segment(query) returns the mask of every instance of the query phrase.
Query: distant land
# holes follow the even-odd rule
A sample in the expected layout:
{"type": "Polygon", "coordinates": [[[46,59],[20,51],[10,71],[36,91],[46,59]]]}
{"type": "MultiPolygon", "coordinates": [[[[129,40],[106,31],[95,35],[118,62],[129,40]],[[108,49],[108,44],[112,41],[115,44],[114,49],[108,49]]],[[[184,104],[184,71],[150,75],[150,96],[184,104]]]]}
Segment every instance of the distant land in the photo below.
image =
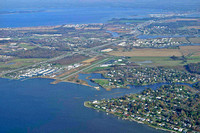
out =
{"type": "Polygon", "coordinates": [[[28,11],[0,11],[0,15],[3,14],[15,14],[28,13],[34,13],[41,12],[45,12],[45,10],[34,10],[30,11],[26,10],[28,11]]]}
{"type": "Polygon", "coordinates": [[[161,131],[156,129],[163,129],[167,132],[187,132],[200,131],[200,106],[199,102],[200,78],[200,22],[198,1],[176,1],[168,0],[160,2],[156,0],[117,1],[93,1],[87,0],[85,4],[81,1],[72,2],[60,0],[58,1],[41,1],[40,4],[32,2],[10,0],[4,3],[4,9],[0,9],[0,82],[0,102],[1,106],[0,121],[0,132],[12,132],[14,131],[22,133],[31,132],[84,132],[93,133],[112,132],[116,133],[127,132],[156,133],[161,131]],[[97,111],[84,107],[84,105],[97,110],[97,111]],[[136,122],[124,121],[123,120],[137,121],[136,122]],[[9,1],[14,1],[10,6],[9,1]],[[11,9],[6,7],[13,7],[17,7],[11,9]],[[108,114],[113,114],[117,117],[108,114]]]}

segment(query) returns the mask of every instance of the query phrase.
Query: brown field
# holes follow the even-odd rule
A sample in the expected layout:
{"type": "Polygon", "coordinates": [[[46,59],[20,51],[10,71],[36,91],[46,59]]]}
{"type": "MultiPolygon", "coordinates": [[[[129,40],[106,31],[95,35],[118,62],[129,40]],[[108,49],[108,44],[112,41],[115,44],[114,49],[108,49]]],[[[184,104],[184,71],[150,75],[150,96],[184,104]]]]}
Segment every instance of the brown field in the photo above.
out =
{"type": "Polygon", "coordinates": [[[200,53],[200,46],[180,46],[180,51],[183,55],[188,56],[186,55],[198,56],[200,53]]]}
{"type": "Polygon", "coordinates": [[[199,19],[195,19],[187,18],[181,18],[177,19],[172,19],[164,21],[166,22],[171,22],[184,21],[199,21],[199,19]]]}
{"type": "Polygon", "coordinates": [[[200,37],[197,37],[193,38],[189,38],[189,41],[192,43],[200,43],[200,37]]]}
{"type": "Polygon", "coordinates": [[[81,62],[83,63],[91,63],[97,60],[99,58],[96,57],[94,57],[87,60],[81,62]]]}
{"type": "Polygon", "coordinates": [[[200,29],[200,26],[188,26],[187,29],[200,29]]]}
{"type": "Polygon", "coordinates": [[[194,53],[193,56],[200,56],[200,52],[198,53],[194,53]]]}
{"type": "Polygon", "coordinates": [[[147,57],[145,56],[158,57],[163,57],[174,56],[172,55],[177,56],[182,56],[181,51],[180,53],[179,49],[153,49],[149,48],[139,49],[135,49],[135,47],[132,51],[128,52],[117,51],[113,51],[109,53],[110,55],[119,56],[142,56],[147,57]]]}
{"type": "Polygon", "coordinates": [[[131,31],[127,30],[122,30],[124,31],[115,31],[113,32],[122,33],[129,33],[131,31]]]}
{"type": "Polygon", "coordinates": [[[144,48],[137,48],[139,49],[133,48],[132,51],[125,52],[124,53],[122,48],[119,48],[118,51],[113,51],[108,53],[109,55],[118,56],[125,56],[134,57],[132,56],[139,57],[165,57],[174,56],[172,55],[177,56],[183,56],[181,55],[188,56],[186,55],[199,56],[200,54],[200,46],[180,46],[180,49],[160,49],[144,48]]]}
{"type": "Polygon", "coordinates": [[[88,56],[82,55],[73,55],[73,56],[62,58],[64,59],[60,59],[55,61],[50,62],[53,63],[63,65],[67,65],[79,62],[88,58],[88,56]]]}
{"type": "Polygon", "coordinates": [[[0,48],[6,47],[6,45],[1,45],[0,43],[0,48]]]}

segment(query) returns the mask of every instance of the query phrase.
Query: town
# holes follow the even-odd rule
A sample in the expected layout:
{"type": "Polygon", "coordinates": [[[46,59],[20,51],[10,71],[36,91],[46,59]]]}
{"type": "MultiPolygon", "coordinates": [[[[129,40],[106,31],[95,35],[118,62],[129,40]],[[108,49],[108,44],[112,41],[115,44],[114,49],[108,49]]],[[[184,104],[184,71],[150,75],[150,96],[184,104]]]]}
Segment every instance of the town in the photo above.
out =
{"type": "Polygon", "coordinates": [[[105,73],[103,73],[103,74],[106,79],[93,79],[91,80],[97,83],[101,86],[105,88],[126,88],[128,84],[129,85],[146,85],[158,83],[194,83],[200,80],[200,76],[196,74],[191,74],[185,71],[182,71],[172,68],[171,69],[162,67],[149,67],[133,66],[135,67],[126,64],[122,65],[119,65],[108,68],[107,69],[105,73]]]}
{"type": "Polygon", "coordinates": [[[200,95],[199,91],[195,91],[187,86],[175,85],[166,85],[161,87],[157,90],[153,90],[149,88],[145,90],[140,94],[132,94],[126,95],[122,97],[109,99],[108,100],[104,99],[100,100],[89,101],[84,104],[87,107],[92,108],[116,115],[120,118],[128,120],[132,120],[140,123],[144,123],[153,127],[169,131],[182,132],[200,132],[200,123],[199,119],[200,115],[200,108],[199,104],[200,99],[200,95]]]}
{"type": "Polygon", "coordinates": [[[19,28],[0,28],[0,77],[12,79],[45,78],[50,78],[55,80],[51,84],[56,84],[63,81],[76,83],[96,88],[100,92],[102,88],[108,91],[117,88],[130,89],[130,86],[137,86],[150,85],[158,83],[169,84],[161,87],[157,90],[147,89],[140,94],[132,94],[117,98],[113,98],[109,100],[97,100],[90,102],[85,102],[85,106],[117,115],[120,118],[131,120],[144,123],[156,128],[177,132],[199,132],[200,123],[199,119],[200,109],[199,99],[200,75],[199,69],[200,55],[200,29],[199,17],[188,17],[191,13],[176,14],[178,13],[160,14],[152,14],[146,18],[115,18],[111,19],[105,23],[81,24],[66,24],[54,26],[23,27],[19,28]],[[100,73],[105,78],[99,79],[89,79],[97,85],[91,86],[85,81],[78,78],[80,73],[100,73]]]}
{"type": "MultiPolygon", "coordinates": [[[[142,18],[138,19],[134,18],[114,18],[105,23],[81,24],[67,24],[55,26],[22,27],[20,28],[1,28],[0,31],[1,36],[0,41],[0,73],[1,77],[10,78],[17,78],[23,77],[28,74],[30,78],[32,74],[36,77],[38,76],[48,76],[45,74],[26,73],[25,71],[36,71],[30,69],[44,65],[51,65],[53,73],[51,72],[47,75],[51,78],[65,71],[62,70],[70,71],[65,67],[76,64],[85,64],[81,62],[88,59],[91,59],[96,56],[103,56],[105,60],[111,56],[119,56],[124,50],[135,54],[132,56],[137,56],[142,53],[140,56],[150,56],[145,54],[152,50],[148,50],[146,52],[144,48],[150,48],[157,51],[166,51],[167,55],[165,56],[181,56],[186,54],[186,56],[196,56],[195,59],[191,59],[191,63],[196,63],[200,59],[196,59],[196,57],[199,57],[197,48],[191,46],[189,52],[185,51],[182,45],[191,45],[199,44],[199,18],[192,17],[187,17],[188,13],[179,14],[175,13],[170,13],[170,15],[154,14],[156,15],[151,14],[149,18],[142,18]],[[17,69],[23,67],[23,71],[17,69]],[[118,52],[116,55],[111,52],[118,52]],[[54,71],[54,66],[55,68],[58,71],[54,71]],[[139,51],[143,49],[144,51],[139,51]],[[134,50],[139,52],[132,51],[134,50]]],[[[100,58],[93,62],[98,61],[104,59],[100,58]]],[[[71,67],[75,71],[77,67],[71,67]]],[[[162,56],[160,54],[155,56],[162,56]]],[[[93,65],[91,63],[87,65],[93,65]]],[[[146,81],[150,83],[152,81],[146,81]]]]}

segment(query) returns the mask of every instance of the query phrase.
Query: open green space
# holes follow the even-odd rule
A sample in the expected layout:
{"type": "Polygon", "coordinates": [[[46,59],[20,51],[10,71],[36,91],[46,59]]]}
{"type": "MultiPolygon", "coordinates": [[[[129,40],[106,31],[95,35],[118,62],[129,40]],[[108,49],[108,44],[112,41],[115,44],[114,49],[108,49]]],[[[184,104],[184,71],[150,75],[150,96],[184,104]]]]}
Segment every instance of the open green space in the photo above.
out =
{"type": "Polygon", "coordinates": [[[190,57],[187,57],[187,63],[186,61],[184,64],[182,60],[174,60],[169,57],[132,57],[131,56],[130,61],[134,61],[134,62],[142,64],[140,62],[148,61],[152,61],[152,63],[143,63],[143,65],[161,66],[172,66],[185,65],[189,63],[195,63],[200,62],[200,56],[194,56],[190,57]]]}
{"type": "Polygon", "coordinates": [[[95,67],[91,69],[90,69],[87,71],[86,72],[90,73],[102,70],[106,70],[105,69],[110,67],[95,67]]]}
{"type": "Polygon", "coordinates": [[[93,81],[101,86],[107,86],[109,83],[110,82],[106,79],[93,79],[93,81]]]}
{"type": "Polygon", "coordinates": [[[187,58],[187,63],[195,63],[200,62],[200,56],[192,56],[187,58]]]}
{"type": "Polygon", "coordinates": [[[36,48],[36,46],[31,46],[27,44],[22,43],[18,45],[23,48],[30,49],[36,48]]]}
{"type": "Polygon", "coordinates": [[[47,59],[39,58],[28,58],[26,59],[16,59],[9,61],[5,63],[4,62],[0,62],[0,68],[10,69],[17,68],[30,65],[34,64],[34,63],[46,60],[47,59]]]}
{"type": "Polygon", "coordinates": [[[33,63],[46,60],[45,58],[24,58],[22,59],[15,59],[11,61],[8,62],[35,62],[33,63]]]}

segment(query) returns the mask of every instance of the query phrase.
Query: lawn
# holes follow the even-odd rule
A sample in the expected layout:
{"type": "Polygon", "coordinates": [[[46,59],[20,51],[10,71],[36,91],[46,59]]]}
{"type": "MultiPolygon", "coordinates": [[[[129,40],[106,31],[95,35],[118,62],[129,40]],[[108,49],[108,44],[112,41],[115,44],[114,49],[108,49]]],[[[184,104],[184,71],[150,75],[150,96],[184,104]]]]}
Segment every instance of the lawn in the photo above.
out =
{"type": "Polygon", "coordinates": [[[109,82],[107,79],[93,79],[93,81],[103,87],[108,86],[109,82]]]}
{"type": "Polygon", "coordinates": [[[106,68],[110,68],[108,67],[95,67],[91,69],[90,69],[87,71],[84,72],[90,73],[95,72],[99,70],[105,70],[106,68]]]}

